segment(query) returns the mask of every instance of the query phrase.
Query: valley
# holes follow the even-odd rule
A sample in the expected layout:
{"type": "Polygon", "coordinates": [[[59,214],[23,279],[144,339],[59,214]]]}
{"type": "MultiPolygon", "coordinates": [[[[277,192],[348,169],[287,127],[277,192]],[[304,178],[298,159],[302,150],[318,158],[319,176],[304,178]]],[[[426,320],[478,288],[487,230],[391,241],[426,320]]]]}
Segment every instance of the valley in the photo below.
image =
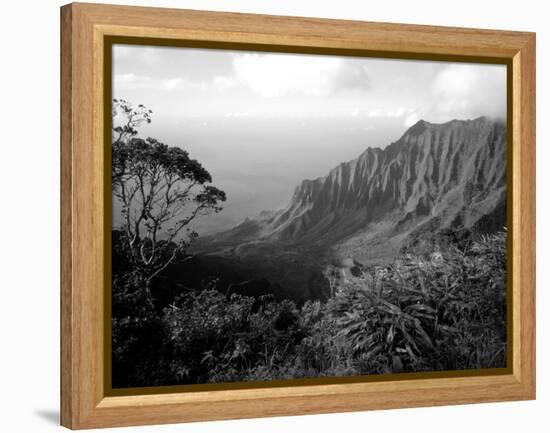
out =
{"type": "Polygon", "coordinates": [[[368,148],[354,160],[339,164],[324,177],[301,181],[285,208],[273,211],[264,211],[229,230],[198,239],[191,252],[204,260],[222,259],[254,280],[266,279],[288,298],[298,301],[327,298],[328,292],[325,274],[328,266],[345,269],[356,263],[363,265],[388,265],[406,249],[441,231],[465,229],[481,233],[491,233],[506,227],[506,146],[506,128],[502,122],[481,117],[473,120],[455,120],[442,124],[433,124],[421,120],[406,131],[400,139],[382,148],[368,148]]]}

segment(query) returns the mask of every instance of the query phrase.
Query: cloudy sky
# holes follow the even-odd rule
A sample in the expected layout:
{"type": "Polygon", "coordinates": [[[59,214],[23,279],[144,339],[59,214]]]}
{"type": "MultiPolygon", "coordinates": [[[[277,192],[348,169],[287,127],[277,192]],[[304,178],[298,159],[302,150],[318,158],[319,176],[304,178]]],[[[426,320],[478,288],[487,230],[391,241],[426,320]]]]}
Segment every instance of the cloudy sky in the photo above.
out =
{"type": "Polygon", "coordinates": [[[203,234],[226,229],[263,210],[280,208],[288,202],[294,188],[302,179],[322,176],[339,163],[353,159],[368,147],[384,147],[399,138],[409,126],[422,119],[435,123],[486,116],[503,118],[506,111],[506,66],[348,57],[243,52],[238,51],[116,45],[113,49],[113,96],[144,105],[153,110],[152,124],[141,127],[140,135],[158,138],[167,144],[184,148],[212,173],[215,185],[226,191],[229,200],[220,215],[206,217],[198,228],[203,234]]]}

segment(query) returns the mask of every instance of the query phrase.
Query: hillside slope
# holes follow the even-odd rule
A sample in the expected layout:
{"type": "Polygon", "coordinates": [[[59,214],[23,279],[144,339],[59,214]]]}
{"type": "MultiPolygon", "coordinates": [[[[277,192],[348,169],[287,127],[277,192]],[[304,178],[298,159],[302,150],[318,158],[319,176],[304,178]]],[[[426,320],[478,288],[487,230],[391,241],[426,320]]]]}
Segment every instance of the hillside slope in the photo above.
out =
{"type": "Polygon", "coordinates": [[[440,125],[420,121],[406,131],[400,139],[384,148],[367,148],[357,159],[340,164],[323,177],[303,181],[296,188],[288,206],[276,212],[264,212],[257,217],[248,219],[233,229],[209,238],[207,244],[237,246],[242,243],[262,241],[277,241],[290,244],[335,246],[343,243],[348,250],[359,246],[355,240],[376,238],[379,243],[389,239],[401,239],[396,243],[402,243],[410,232],[426,224],[431,231],[457,226],[470,228],[484,218],[487,231],[503,227],[505,212],[506,164],[506,130],[504,124],[483,117],[472,120],[454,120],[440,125]]]}

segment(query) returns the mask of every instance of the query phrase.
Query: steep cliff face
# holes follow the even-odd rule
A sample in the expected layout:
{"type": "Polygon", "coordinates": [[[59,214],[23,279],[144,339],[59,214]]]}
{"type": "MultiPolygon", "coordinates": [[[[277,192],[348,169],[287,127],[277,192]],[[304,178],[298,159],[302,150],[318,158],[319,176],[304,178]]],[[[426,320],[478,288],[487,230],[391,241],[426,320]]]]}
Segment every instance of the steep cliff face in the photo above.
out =
{"type": "Polygon", "coordinates": [[[369,148],[355,160],[338,165],[327,176],[313,180],[305,180],[297,187],[287,208],[277,213],[268,224],[269,229],[263,234],[286,240],[329,238],[336,240],[378,221],[390,219],[397,225],[410,225],[413,221],[429,217],[442,216],[451,221],[455,218],[461,218],[461,224],[469,227],[503,200],[506,181],[506,131],[504,125],[483,117],[467,121],[456,120],[443,124],[431,124],[421,120],[409,129],[400,139],[383,149],[369,148]]]}
{"type": "Polygon", "coordinates": [[[412,232],[424,227],[428,230],[437,230],[454,226],[471,227],[478,223],[504,225],[506,186],[506,130],[504,124],[482,117],[472,120],[454,120],[440,125],[420,121],[406,131],[400,139],[384,148],[368,148],[357,159],[340,164],[323,177],[312,180],[305,180],[298,185],[287,207],[275,212],[264,212],[256,218],[249,219],[230,231],[216,235],[211,239],[214,243],[237,246],[240,242],[263,241],[279,241],[292,244],[328,246],[342,245],[355,256],[353,250],[369,248],[376,243],[380,245],[389,240],[398,238],[400,244],[412,232]]]}

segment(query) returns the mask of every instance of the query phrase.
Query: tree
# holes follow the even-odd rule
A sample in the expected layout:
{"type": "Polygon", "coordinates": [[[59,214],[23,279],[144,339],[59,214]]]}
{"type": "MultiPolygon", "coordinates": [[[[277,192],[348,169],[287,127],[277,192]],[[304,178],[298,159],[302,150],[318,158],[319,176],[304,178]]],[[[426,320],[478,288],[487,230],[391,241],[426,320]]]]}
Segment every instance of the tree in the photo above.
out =
{"type": "Polygon", "coordinates": [[[124,233],[125,244],[134,274],[138,276],[149,299],[151,281],[179,256],[185,260],[185,252],[199,234],[189,226],[197,218],[202,215],[219,212],[222,208],[219,204],[227,199],[225,193],[211,184],[212,178],[209,172],[196,160],[190,158],[188,152],[178,147],[170,147],[153,138],[139,138],[137,128],[144,123],[150,123],[152,111],[140,104],[136,107],[127,101],[120,99],[113,99],[112,181],[113,194],[121,205],[121,228],[124,233]]]}

